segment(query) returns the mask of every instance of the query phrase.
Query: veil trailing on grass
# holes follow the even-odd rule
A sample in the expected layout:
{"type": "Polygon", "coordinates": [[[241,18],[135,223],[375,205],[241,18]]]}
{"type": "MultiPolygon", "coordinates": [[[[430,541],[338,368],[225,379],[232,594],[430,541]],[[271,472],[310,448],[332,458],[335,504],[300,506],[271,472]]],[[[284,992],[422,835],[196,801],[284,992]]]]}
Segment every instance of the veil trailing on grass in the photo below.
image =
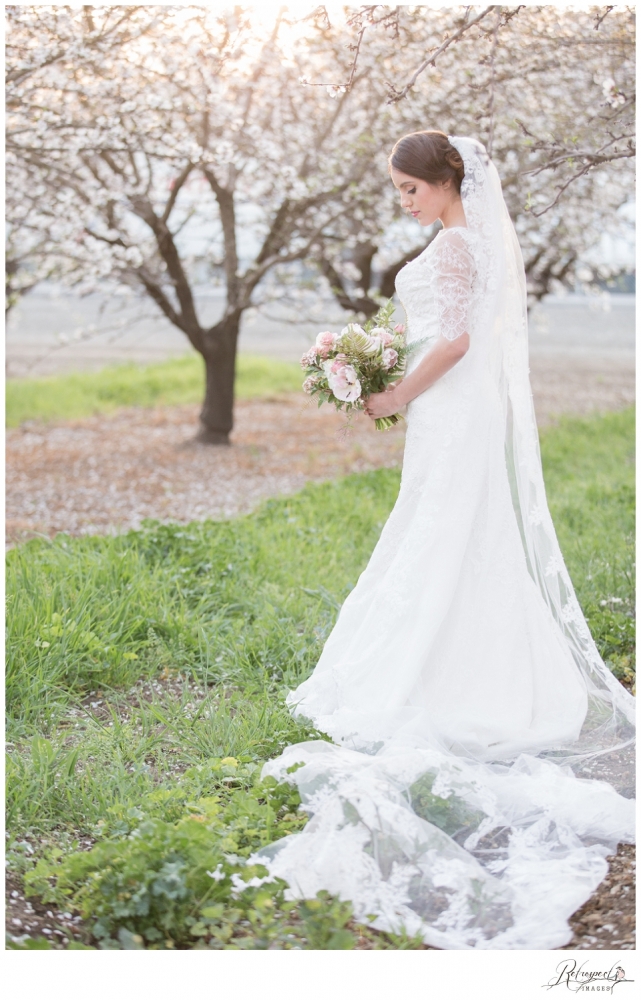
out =
{"type": "Polygon", "coordinates": [[[467,226],[445,230],[397,276],[413,340],[447,336],[435,307],[444,270],[459,274],[456,308],[468,301],[469,351],[458,364],[410,404],[401,490],[369,563],[346,600],[313,675],[287,698],[295,714],[309,718],[337,742],[313,741],[291,746],[262,773],[297,785],[310,820],[302,831],[262,849],[254,859],[288,883],[290,898],[312,897],[323,889],[352,902],[356,917],[380,929],[417,935],[434,948],[541,949],[563,946],[572,938],[568,920],[607,874],[607,858],[620,842],[633,840],[634,808],[631,775],[634,700],[609,672],[594,645],[563,561],[547,504],[528,372],[526,287],[522,256],[502,194],[499,177],[483,146],[473,139],[452,137],[466,169],[461,191],[467,226]]]}

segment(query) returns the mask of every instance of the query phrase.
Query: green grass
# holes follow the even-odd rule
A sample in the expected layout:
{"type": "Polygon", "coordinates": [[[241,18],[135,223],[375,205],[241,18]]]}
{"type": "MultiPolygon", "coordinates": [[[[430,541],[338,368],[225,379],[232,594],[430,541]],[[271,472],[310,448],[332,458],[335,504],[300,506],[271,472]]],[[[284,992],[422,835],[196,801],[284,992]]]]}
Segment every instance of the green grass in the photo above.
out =
{"type": "MultiPolygon", "coordinates": [[[[267,788],[258,781],[261,762],[311,734],[283,709],[284,693],[311,672],[340,606],[367,561],[398,491],[399,472],[380,470],[306,488],[293,498],[269,501],[257,513],[230,521],[168,526],[152,522],[124,536],[33,540],[8,553],[9,613],[7,699],[9,715],[8,796],[9,862],[40,895],[49,891],[52,905],[77,906],[105,947],[169,946],[250,947],[352,947],[357,934],[343,905],[327,898],[290,911],[275,887],[243,893],[240,904],[229,896],[230,881],[222,882],[212,910],[203,894],[202,866],[221,864],[228,873],[245,870],[224,859],[246,856],[260,844],[295,829],[300,821],[291,792],[267,788]],[[116,920],[127,885],[141,886],[160,908],[150,924],[126,908],[116,920]],[[162,873],[172,857],[193,859],[177,878],[183,895],[157,904],[154,886],[166,884],[162,873]],[[142,702],[132,698],[131,686],[142,680],[158,684],[142,702]],[[76,837],[93,837],[98,845],[77,862],[76,837]],[[208,850],[198,830],[209,830],[208,850]]],[[[632,410],[583,420],[565,420],[541,436],[550,504],[570,571],[600,649],[620,678],[632,680],[633,625],[634,419],[632,410]]],[[[413,943],[369,932],[375,947],[417,947],[413,943]]]]}
{"type": "MultiPolygon", "coordinates": [[[[108,367],[96,372],[80,373],[44,378],[6,380],[6,426],[15,427],[27,420],[77,419],[96,413],[108,412],[123,406],[151,407],[157,405],[196,403],[202,400],[204,388],[204,369],[201,357],[194,352],[183,357],[146,366],[130,364],[108,367]]],[[[255,397],[300,390],[302,382],[300,368],[295,364],[263,357],[239,354],[235,389],[237,398],[255,397]]]]}
{"type": "Polygon", "coordinates": [[[579,599],[602,654],[618,678],[630,684],[634,681],[635,513],[634,408],[584,420],[565,420],[542,435],[542,451],[548,496],[561,547],[567,562],[579,599]]]}

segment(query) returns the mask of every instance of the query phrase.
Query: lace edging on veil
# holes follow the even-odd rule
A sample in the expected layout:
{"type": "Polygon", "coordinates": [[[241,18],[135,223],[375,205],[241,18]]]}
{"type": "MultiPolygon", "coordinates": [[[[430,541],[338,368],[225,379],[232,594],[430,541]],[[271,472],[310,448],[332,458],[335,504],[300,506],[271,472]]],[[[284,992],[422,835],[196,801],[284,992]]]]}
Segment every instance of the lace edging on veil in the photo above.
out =
{"type": "Polygon", "coordinates": [[[460,189],[468,227],[482,239],[489,264],[487,320],[492,330],[492,368],[503,403],[505,423],[505,454],[515,511],[530,573],[562,631],[587,687],[589,708],[578,742],[549,749],[547,753],[571,763],[628,746],[634,738],[635,700],[615,678],[599,654],[578,601],[561,552],[546,499],[536,421],[529,379],[526,282],[523,259],[515,230],[506,206],[497,170],[483,146],[472,138],[449,136],[450,141],[463,157],[465,176],[460,189]]]}

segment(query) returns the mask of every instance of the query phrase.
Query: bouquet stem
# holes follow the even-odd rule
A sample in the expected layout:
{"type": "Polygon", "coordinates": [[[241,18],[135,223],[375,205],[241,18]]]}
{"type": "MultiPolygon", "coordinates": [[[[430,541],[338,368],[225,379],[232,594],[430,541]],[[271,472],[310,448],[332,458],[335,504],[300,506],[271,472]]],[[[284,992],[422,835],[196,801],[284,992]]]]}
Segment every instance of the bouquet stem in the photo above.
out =
{"type": "Polygon", "coordinates": [[[380,431],[389,429],[404,419],[401,414],[397,413],[387,417],[379,418],[375,418],[375,428],[380,431]]]}

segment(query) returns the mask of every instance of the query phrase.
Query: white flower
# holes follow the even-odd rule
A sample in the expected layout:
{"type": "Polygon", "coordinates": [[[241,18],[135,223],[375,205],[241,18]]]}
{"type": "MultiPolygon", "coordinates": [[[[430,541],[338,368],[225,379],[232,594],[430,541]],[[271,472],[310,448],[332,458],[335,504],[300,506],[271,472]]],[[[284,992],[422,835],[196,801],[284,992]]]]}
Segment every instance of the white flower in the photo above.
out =
{"type": "Polygon", "coordinates": [[[351,323],[344,327],[341,331],[340,336],[350,336],[354,334],[365,335],[365,330],[359,324],[355,323],[351,323]]]}
{"type": "Polygon", "coordinates": [[[224,880],[225,874],[222,870],[222,865],[220,862],[216,867],[216,868],[213,872],[209,871],[206,872],[207,875],[217,882],[224,880]]]}
{"type": "Polygon", "coordinates": [[[334,370],[328,371],[328,384],[334,396],[341,401],[349,402],[353,402],[359,398],[361,394],[361,385],[356,372],[353,366],[346,364],[338,365],[334,364],[334,370]]]}

